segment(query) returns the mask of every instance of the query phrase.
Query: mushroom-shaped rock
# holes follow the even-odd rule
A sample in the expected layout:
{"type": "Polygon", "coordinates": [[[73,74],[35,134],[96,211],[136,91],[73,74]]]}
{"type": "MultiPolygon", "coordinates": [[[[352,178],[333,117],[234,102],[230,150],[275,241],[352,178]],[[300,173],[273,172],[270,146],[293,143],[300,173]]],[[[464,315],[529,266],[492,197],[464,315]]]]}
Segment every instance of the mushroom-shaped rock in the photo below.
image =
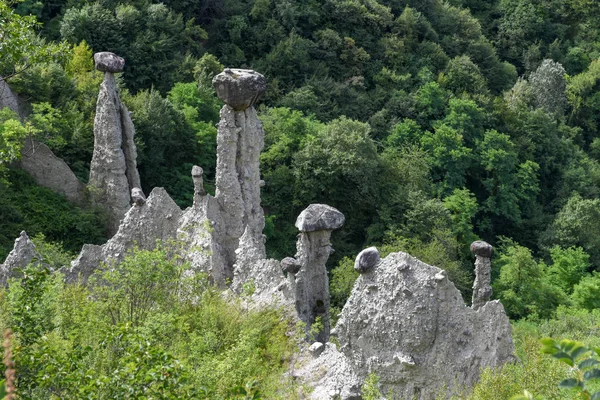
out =
{"type": "Polygon", "coordinates": [[[195,193],[201,196],[207,195],[206,194],[206,192],[203,186],[203,169],[199,166],[194,165],[192,169],[192,178],[194,183],[194,187],[195,193]]]}
{"type": "Polygon", "coordinates": [[[295,274],[299,272],[301,268],[301,265],[295,258],[291,257],[285,257],[281,262],[281,268],[284,273],[295,274]]]}
{"type": "Polygon", "coordinates": [[[146,203],[146,198],[143,192],[140,188],[137,187],[133,187],[131,191],[131,197],[135,205],[140,206],[141,206],[146,203]]]}
{"type": "Polygon", "coordinates": [[[323,204],[311,204],[298,216],[295,225],[301,232],[309,232],[325,230],[334,230],[339,228],[345,223],[345,217],[340,211],[330,206],[323,204]]]}
{"type": "Polygon", "coordinates": [[[473,242],[470,247],[471,252],[475,255],[478,256],[487,258],[491,258],[493,254],[493,248],[491,245],[484,241],[479,240],[474,242],[473,242]]]}
{"type": "Polygon", "coordinates": [[[380,256],[378,251],[376,247],[370,247],[360,252],[356,258],[354,268],[357,272],[362,273],[367,272],[373,268],[378,264],[380,260],[380,256]]]}
{"type": "Polygon", "coordinates": [[[111,52],[100,52],[94,54],[95,68],[100,71],[113,73],[122,72],[126,61],[122,58],[111,52]]]}
{"type": "Polygon", "coordinates": [[[192,169],[192,177],[195,178],[199,177],[203,177],[203,170],[200,166],[194,165],[192,169]]]}
{"type": "Polygon", "coordinates": [[[240,111],[248,108],[256,104],[266,89],[266,82],[265,77],[261,74],[252,70],[226,68],[223,72],[215,76],[213,80],[213,85],[219,98],[236,111],[240,111]]]}

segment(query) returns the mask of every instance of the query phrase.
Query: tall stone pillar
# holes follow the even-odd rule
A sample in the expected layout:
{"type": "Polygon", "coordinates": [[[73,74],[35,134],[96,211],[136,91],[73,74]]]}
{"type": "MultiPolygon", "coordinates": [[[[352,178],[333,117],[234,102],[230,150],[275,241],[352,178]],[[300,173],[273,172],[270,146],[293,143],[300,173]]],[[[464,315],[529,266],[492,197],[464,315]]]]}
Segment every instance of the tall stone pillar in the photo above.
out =
{"type": "Polygon", "coordinates": [[[324,343],[328,341],[330,334],[330,316],[329,312],[330,304],[329,286],[326,265],[327,260],[332,252],[330,238],[332,231],[341,227],[345,221],[344,215],[335,208],[322,204],[311,204],[298,217],[295,225],[300,231],[297,243],[297,253],[295,257],[300,268],[295,270],[295,305],[299,318],[306,323],[306,330],[308,334],[319,317],[323,328],[315,335],[314,340],[324,343]]]}
{"type": "Polygon", "coordinates": [[[264,145],[264,132],[254,106],[267,87],[264,76],[252,70],[226,69],[212,80],[218,97],[226,103],[221,110],[217,138],[216,199],[219,205],[221,216],[221,224],[215,226],[215,235],[219,244],[219,255],[213,256],[213,260],[221,260],[227,278],[233,278],[234,263],[243,268],[243,263],[266,258],[263,232],[264,224],[264,214],[260,204],[260,168],[259,157],[264,145]]]}
{"type": "Polygon", "coordinates": [[[97,70],[104,72],[104,79],[101,85],[97,103],[94,125],[94,149],[90,169],[90,177],[88,186],[92,202],[104,209],[107,213],[109,234],[114,235],[118,229],[121,220],[130,207],[131,201],[130,193],[132,189],[141,187],[139,175],[136,163],[137,153],[134,141],[134,127],[127,108],[121,102],[116,84],[114,73],[123,71],[125,60],[110,52],[101,52],[94,55],[95,66],[97,70]]]}
{"type": "Polygon", "coordinates": [[[493,254],[493,247],[485,241],[475,241],[470,245],[471,252],[476,256],[475,267],[475,278],[473,286],[472,303],[472,308],[475,310],[486,304],[490,299],[492,294],[491,279],[491,258],[493,254]]]}

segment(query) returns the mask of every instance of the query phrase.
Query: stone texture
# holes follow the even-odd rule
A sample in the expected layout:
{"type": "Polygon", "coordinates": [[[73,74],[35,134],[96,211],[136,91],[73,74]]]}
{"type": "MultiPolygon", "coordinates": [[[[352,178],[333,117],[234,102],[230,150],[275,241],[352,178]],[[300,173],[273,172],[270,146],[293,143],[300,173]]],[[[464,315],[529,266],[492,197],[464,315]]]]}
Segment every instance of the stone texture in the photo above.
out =
{"type": "Polygon", "coordinates": [[[478,309],[487,303],[490,299],[492,294],[491,277],[491,257],[493,254],[493,247],[489,244],[483,241],[476,241],[471,244],[470,248],[476,258],[475,263],[475,279],[473,284],[472,305],[472,309],[478,309]]]}
{"type": "Polygon", "coordinates": [[[264,145],[264,131],[253,106],[242,111],[236,111],[226,104],[221,111],[221,119],[218,126],[217,145],[216,190],[215,198],[219,206],[220,219],[215,220],[213,237],[219,245],[219,253],[213,261],[214,267],[224,271],[225,276],[229,279],[233,278],[234,263],[241,269],[249,262],[266,258],[266,253],[264,244],[265,238],[262,232],[265,224],[263,211],[260,205],[260,153],[264,145]],[[217,267],[215,261],[221,262],[224,264],[217,267]]]}
{"type": "Polygon", "coordinates": [[[140,188],[136,187],[134,187],[131,191],[131,197],[134,204],[138,206],[142,206],[146,202],[146,198],[143,192],[140,188]]]}
{"type": "Polygon", "coordinates": [[[0,264],[0,286],[6,286],[9,278],[17,276],[17,270],[25,267],[35,259],[41,260],[41,258],[35,247],[34,243],[30,239],[25,231],[22,231],[19,237],[15,241],[13,249],[8,255],[3,264],[0,264]]]}
{"type": "Polygon", "coordinates": [[[345,223],[345,217],[340,211],[330,206],[323,204],[311,204],[298,216],[295,225],[301,232],[308,232],[324,230],[334,230],[339,228],[345,223]]]}
{"type": "Polygon", "coordinates": [[[201,167],[194,165],[192,169],[192,177],[194,184],[194,200],[195,202],[200,199],[196,197],[201,197],[207,195],[203,185],[203,170],[201,167]]]}
{"type": "Polygon", "coordinates": [[[379,252],[376,247],[370,247],[365,249],[359,253],[355,260],[354,268],[357,272],[361,273],[365,273],[373,268],[379,263],[380,259],[379,252]]]}
{"type": "Polygon", "coordinates": [[[296,259],[301,266],[300,270],[295,275],[290,277],[295,293],[295,304],[298,316],[306,325],[306,332],[310,332],[312,326],[319,317],[323,326],[322,330],[314,339],[323,342],[328,342],[330,330],[330,317],[329,313],[330,303],[329,286],[326,263],[333,250],[330,241],[332,230],[340,227],[344,220],[343,214],[334,208],[321,204],[312,204],[305,209],[297,219],[296,226],[302,232],[298,235],[296,259]]]}
{"type": "Polygon", "coordinates": [[[325,346],[323,343],[319,342],[315,342],[310,346],[308,350],[315,356],[317,356],[321,354],[325,348],[325,346]]]}
{"type": "Polygon", "coordinates": [[[219,98],[236,111],[242,111],[256,104],[266,89],[266,81],[263,75],[252,70],[226,68],[223,72],[217,75],[213,79],[213,85],[219,98]]]}
{"type": "Polygon", "coordinates": [[[440,269],[426,264],[404,253],[392,253],[380,262],[377,267],[359,276],[335,329],[342,351],[355,373],[363,379],[372,371],[380,377],[384,394],[390,390],[399,398],[434,399],[439,390],[445,387],[449,393],[461,386],[470,386],[476,382],[481,368],[499,366],[514,359],[510,324],[503,307],[498,301],[488,302],[477,310],[466,307],[459,292],[440,269]]]}
{"type": "Polygon", "coordinates": [[[107,72],[101,85],[97,103],[94,125],[94,150],[90,168],[90,177],[88,186],[91,198],[93,202],[104,209],[107,215],[109,234],[113,235],[117,230],[121,220],[129,209],[130,203],[130,191],[135,187],[141,187],[139,176],[136,165],[137,154],[134,139],[134,128],[129,113],[119,97],[113,73],[107,72]]]}
{"type": "Polygon", "coordinates": [[[281,267],[283,272],[287,274],[295,274],[299,272],[302,266],[295,258],[291,257],[285,257],[281,262],[281,267]]]}
{"type": "Polygon", "coordinates": [[[25,117],[24,106],[23,102],[19,98],[12,90],[6,82],[1,76],[0,79],[0,111],[4,108],[9,108],[14,112],[22,119],[25,117]]]}
{"type": "Polygon", "coordinates": [[[109,52],[99,52],[94,54],[95,68],[100,71],[104,72],[115,73],[122,72],[125,64],[125,60],[113,53],[109,52]]]}
{"type": "Polygon", "coordinates": [[[180,209],[163,188],[154,188],[144,205],[131,207],[127,213],[117,232],[108,242],[101,246],[93,245],[84,245],[82,250],[77,259],[72,262],[70,268],[65,269],[66,280],[70,282],[80,281],[85,283],[91,274],[104,262],[111,264],[116,264],[123,260],[129,250],[135,247],[150,250],[155,248],[157,240],[165,241],[177,239],[177,231],[182,213],[180,209]]]}
{"type": "Polygon", "coordinates": [[[22,157],[18,165],[30,175],[38,185],[48,188],[64,196],[71,202],[78,205],[85,205],[85,187],[74,174],[66,163],[61,159],[55,156],[48,146],[29,137],[25,141],[21,153],[22,157]]]}
{"type": "Polygon", "coordinates": [[[343,353],[339,352],[333,343],[326,343],[322,352],[318,357],[311,356],[308,360],[301,358],[298,363],[300,366],[291,373],[301,383],[300,387],[305,386],[310,388],[310,393],[301,393],[301,398],[307,398],[317,400],[357,400],[362,399],[361,394],[361,387],[363,383],[363,379],[357,375],[349,361],[343,353]]]}
{"type": "Polygon", "coordinates": [[[493,248],[491,245],[484,241],[479,240],[474,242],[470,245],[470,249],[473,254],[477,256],[488,258],[491,258],[493,254],[493,248]]]}

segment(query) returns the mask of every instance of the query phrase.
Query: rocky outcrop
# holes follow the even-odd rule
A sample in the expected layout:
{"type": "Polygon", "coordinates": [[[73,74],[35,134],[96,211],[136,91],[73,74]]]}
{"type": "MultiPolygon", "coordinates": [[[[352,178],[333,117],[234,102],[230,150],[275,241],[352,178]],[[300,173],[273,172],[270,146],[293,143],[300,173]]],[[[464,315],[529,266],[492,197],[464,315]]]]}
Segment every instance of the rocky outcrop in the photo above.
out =
{"type": "Polygon", "coordinates": [[[78,205],[83,205],[85,202],[85,186],[78,179],[66,163],[55,155],[45,144],[38,142],[30,137],[25,140],[21,153],[21,159],[18,165],[30,175],[38,185],[48,188],[64,196],[71,202],[78,205]]]}
{"type": "Polygon", "coordinates": [[[498,301],[487,302],[477,310],[466,307],[459,292],[443,270],[426,264],[404,253],[392,253],[373,268],[360,275],[342,312],[338,323],[333,332],[338,338],[341,351],[356,374],[363,379],[371,372],[378,374],[384,394],[390,390],[399,398],[434,399],[441,389],[450,393],[457,388],[474,384],[478,378],[481,368],[499,366],[513,359],[513,347],[510,324],[503,307],[498,301]]]}
{"type": "Polygon", "coordinates": [[[158,239],[164,242],[177,239],[177,231],[182,213],[180,209],[163,188],[155,188],[144,204],[132,206],[126,214],[124,219],[117,232],[108,242],[101,246],[93,245],[84,245],[82,250],[77,259],[72,262],[70,267],[64,271],[67,281],[73,282],[78,281],[85,283],[89,277],[102,263],[115,264],[123,260],[129,251],[136,247],[149,250],[154,249],[158,239]]]}
{"type": "Polygon", "coordinates": [[[297,253],[295,258],[300,266],[299,271],[291,277],[295,291],[295,303],[298,317],[306,323],[307,333],[311,331],[312,326],[319,318],[322,327],[314,339],[321,342],[328,342],[330,330],[330,317],[329,313],[330,303],[329,286],[326,263],[331,253],[333,252],[330,241],[332,231],[341,227],[345,220],[344,215],[335,208],[322,204],[312,204],[299,215],[296,222],[296,226],[300,231],[297,243],[297,253]]]}
{"type": "Polygon", "coordinates": [[[15,241],[13,249],[9,254],[3,264],[0,264],[0,286],[6,286],[9,278],[17,276],[17,271],[31,263],[33,259],[42,260],[36,249],[35,244],[31,241],[26,232],[22,231],[19,237],[15,241]]]}
{"type": "Polygon", "coordinates": [[[475,278],[473,286],[472,303],[472,308],[477,309],[486,304],[490,299],[492,294],[491,277],[491,258],[493,254],[493,247],[489,244],[483,241],[475,241],[470,245],[471,252],[476,256],[475,267],[475,278]]]}
{"type": "Polygon", "coordinates": [[[94,125],[94,150],[90,168],[89,190],[92,201],[100,207],[104,209],[108,217],[108,228],[111,235],[117,231],[120,221],[129,209],[131,199],[129,194],[133,188],[141,186],[136,164],[137,153],[134,141],[134,126],[127,109],[120,100],[113,72],[122,70],[123,59],[111,53],[97,53],[95,56],[96,68],[101,71],[105,71],[104,79],[101,85],[97,103],[94,125]]]}
{"type": "Polygon", "coordinates": [[[230,69],[214,77],[213,84],[220,98],[226,103],[221,110],[217,138],[216,199],[219,206],[220,219],[214,221],[214,239],[219,245],[214,249],[220,253],[213,256],[213,270],[221,269],[226,279],[233,279],[234,264],[239,268],[243,268],[253,261],[264,259],[266,255],[262,231],[264,227],[264,215],[260,203],[260,166],[259,157],[264,144],[264,132],[253,105],[265,90],[265,81],[263,76],[253,71],[230,69]]]}
{"type": "Polygon", "coordinates": [[[8,108],[17,114],[21,119],[25,119],[25,108],[23,102],[19,98],[12,90],[4,79],[0,76],[0,110],[8,108]]]}

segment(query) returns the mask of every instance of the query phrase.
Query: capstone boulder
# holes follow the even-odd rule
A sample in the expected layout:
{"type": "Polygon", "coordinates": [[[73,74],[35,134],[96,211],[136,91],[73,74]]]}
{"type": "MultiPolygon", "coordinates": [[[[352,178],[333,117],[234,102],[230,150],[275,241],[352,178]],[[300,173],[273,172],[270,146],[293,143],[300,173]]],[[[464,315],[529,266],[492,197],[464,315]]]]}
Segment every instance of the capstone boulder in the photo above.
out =
{"type": "Polygon", "coordinates": [[[219,98],[236,111],[241,111],[256,104],[266,90],[266,82],[265,77],[261,74],[252,70],[240,69],[232,69],[226,68],[223,72],[215,76],[213,80],[213,85],[219,98]]]}
{"type": "Polygon", "coordinates": [[[94,54],[95,68],[100,71],[104,72],[115,73],[122,72],[125,64],[125,60],[121,57],[111,52],[99,52],[94,54]]]}

